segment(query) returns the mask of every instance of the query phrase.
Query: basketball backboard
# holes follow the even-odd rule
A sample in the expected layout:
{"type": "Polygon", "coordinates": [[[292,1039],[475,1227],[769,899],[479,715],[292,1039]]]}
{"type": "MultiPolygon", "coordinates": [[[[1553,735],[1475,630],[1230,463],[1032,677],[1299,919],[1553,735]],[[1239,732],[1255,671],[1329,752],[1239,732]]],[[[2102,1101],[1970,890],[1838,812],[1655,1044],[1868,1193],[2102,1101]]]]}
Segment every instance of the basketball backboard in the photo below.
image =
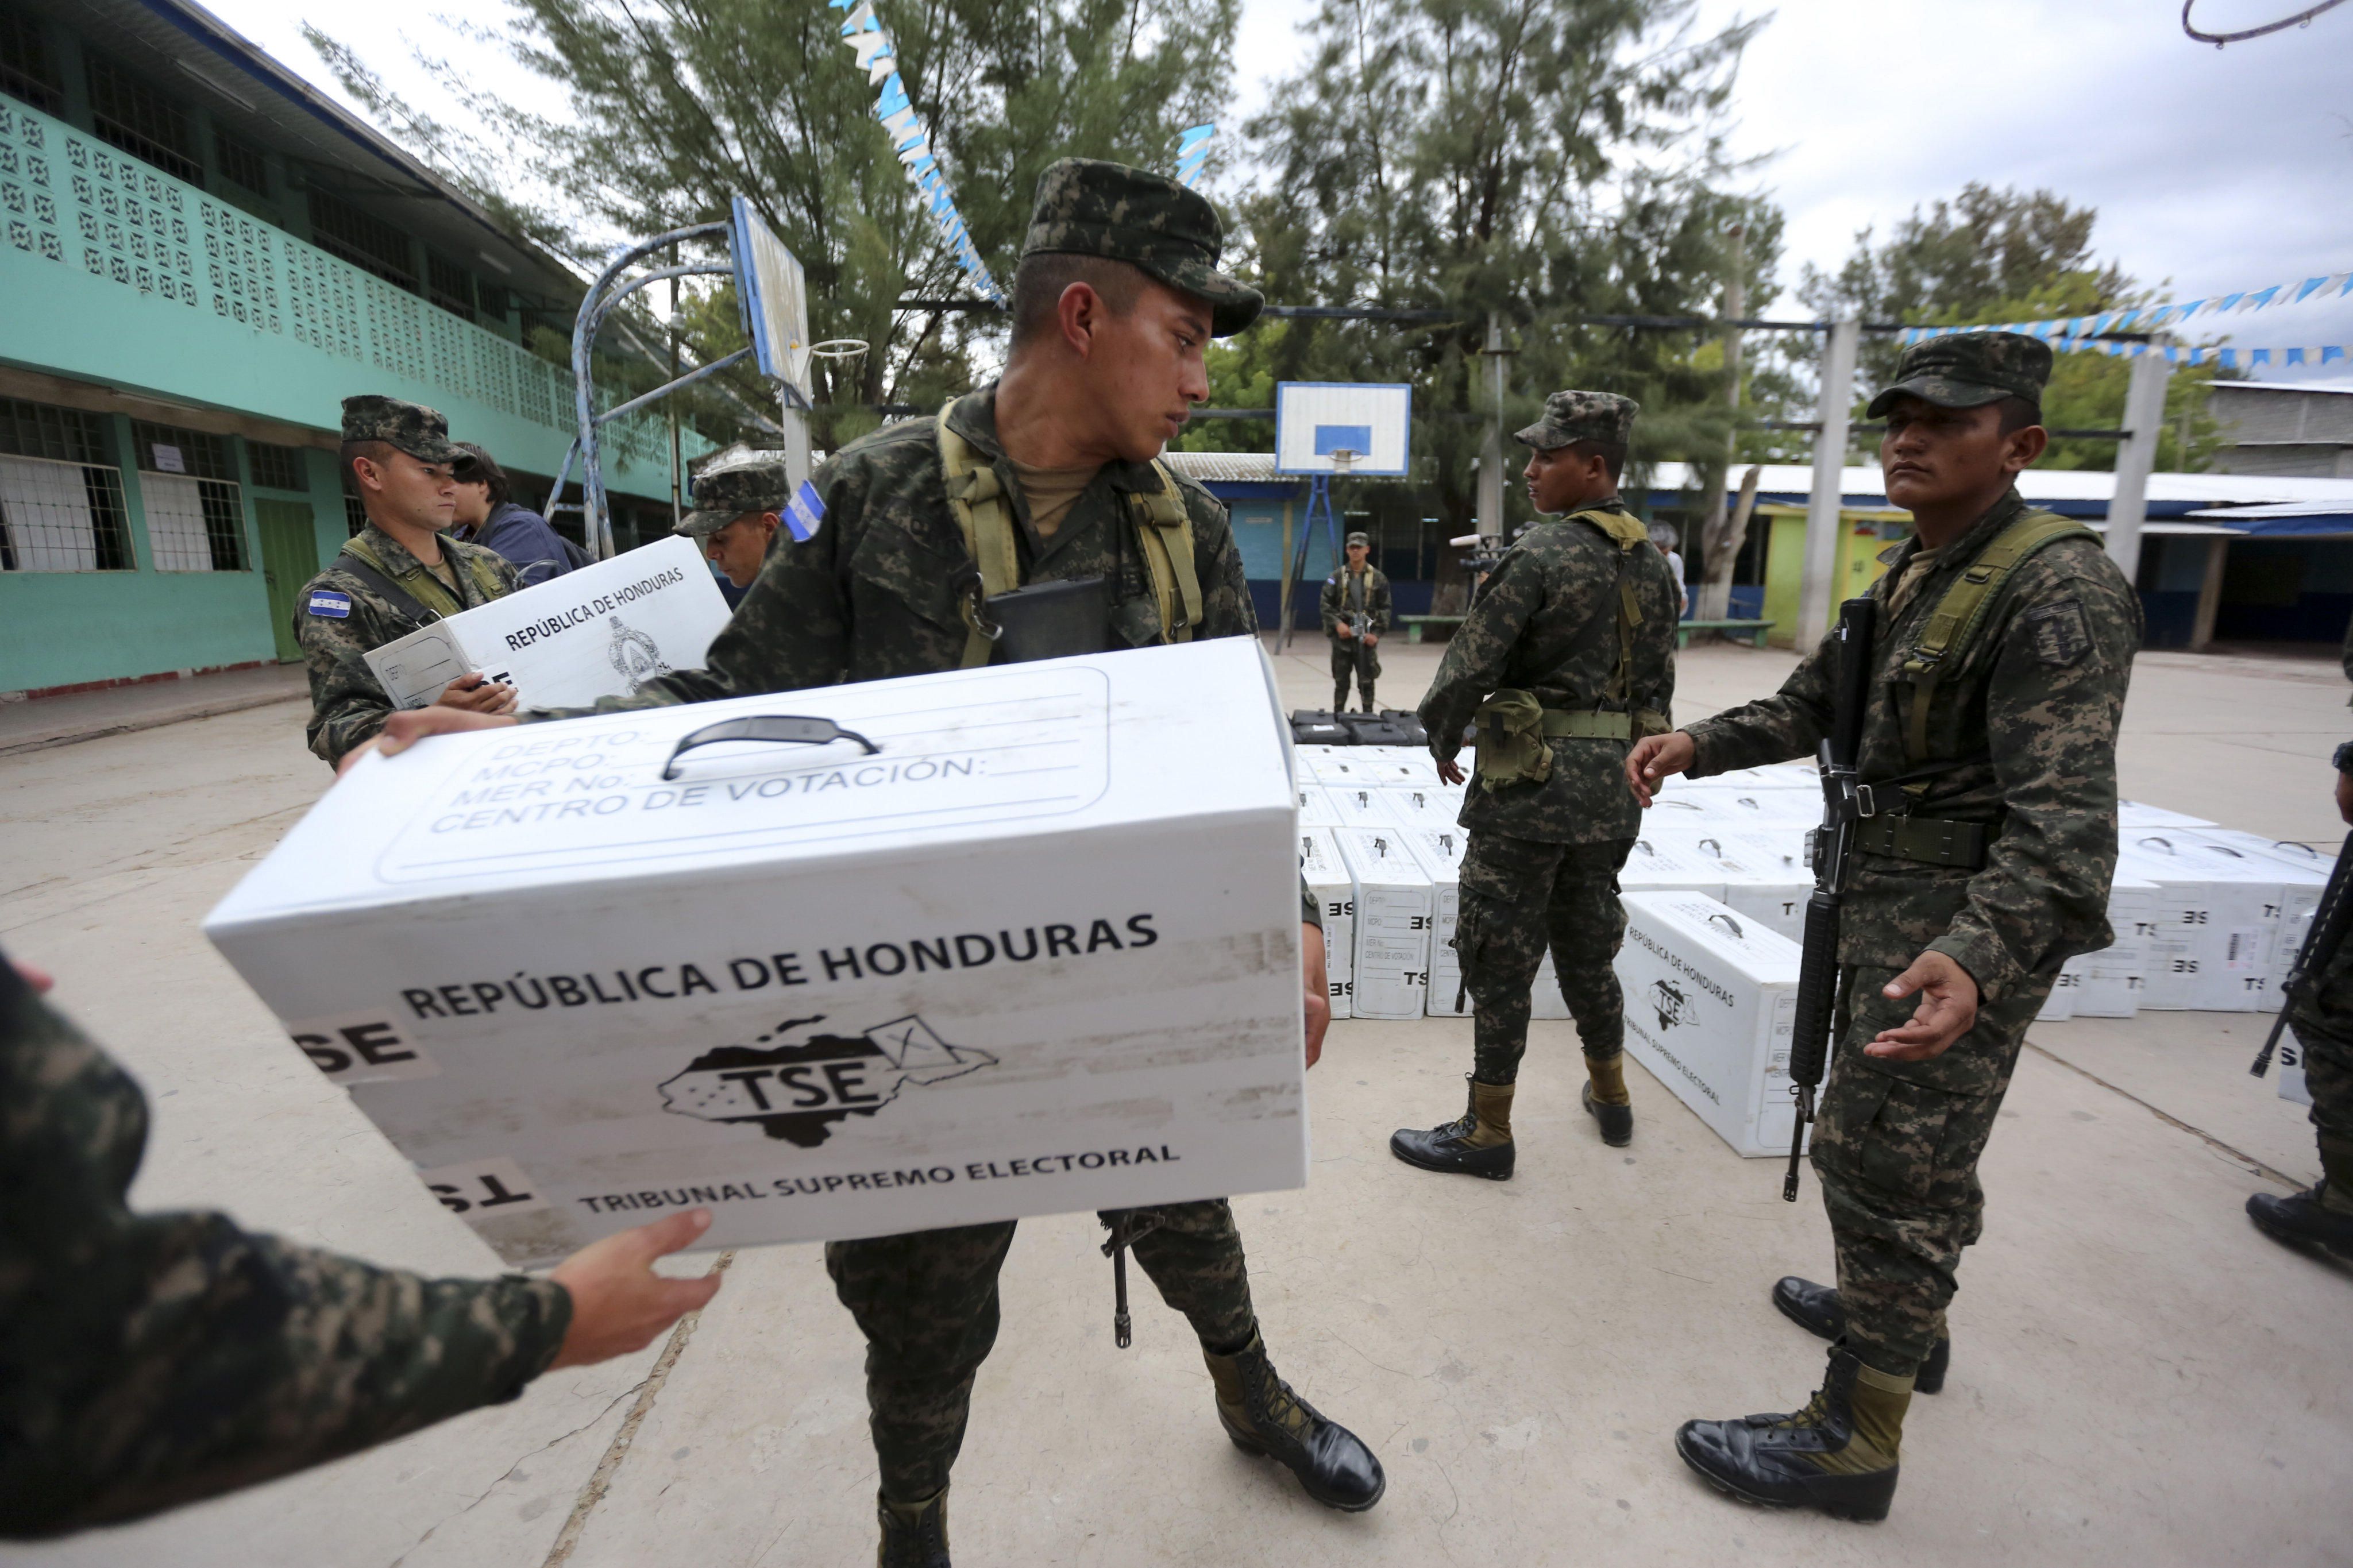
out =
{"type": "Polygon", "coordinates": [[[1409,473],[1411,388],[1405,384],[1337,384],[1286,382],[1276,386],[1276,470],[1282,474],[1369,477],[1404,477],[1409,473]]]}
{"type": "Polygon", "coordinates": [[[762,374],[788,386],[805,406],[811,401],[808,374],[811,343],[804,268],[740,195],[733,199],[733,255],[744,324],[754,343],[757,363],[762,374]]]}

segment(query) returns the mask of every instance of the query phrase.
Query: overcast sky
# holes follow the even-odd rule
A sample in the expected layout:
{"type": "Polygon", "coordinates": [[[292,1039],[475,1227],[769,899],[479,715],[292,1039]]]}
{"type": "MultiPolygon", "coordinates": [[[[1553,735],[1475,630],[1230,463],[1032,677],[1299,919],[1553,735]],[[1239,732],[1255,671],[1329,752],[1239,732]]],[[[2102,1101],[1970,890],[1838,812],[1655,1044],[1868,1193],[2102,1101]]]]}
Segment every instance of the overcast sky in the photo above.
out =
{"type": "MultiPolygon", "coordinates": [[[[1749,180],[1787,211],[1788,283],[1802,261],[1835,266],[1863,226],[1879,227],[1970,181],[2052,191],[2100,211],[2094,247],[2174,299],[2256,289],[2353,267],[2353,5],[2344,5],[2304,27],[2220,50],[2185,38],[2171,0],[1968,0],[1968,4],[1892,5],[1885,0],[1799,0],[1778,14],[1748,53],[1741,72],[1732,142],[1738,153],[1767,156],[1749,180]]],[[[427,14],[302,0],[206,0],[226,20],[322,86],[333,86],[298,31],[305,16],[353,46],[405,92],[438,110],[438,94],[409,61],[412,42],[438,53],[476,54],[427,14]]],[[[1315,14],[1314,0],[1244,0],[1233,125],[1267,101],[1268,87],[1305,58],[1298,26],[1315,14]]],[[[2353,296],[2232,319],[2242,346],[2353,344],[2353,296]]],[[[2198,0],[2200,26],[2227,31],[2302,8],[2303,0],[2198,0]]],[[[1702,0],[1704,23],[1720,25],[1761,6],[1702,0]]]]}

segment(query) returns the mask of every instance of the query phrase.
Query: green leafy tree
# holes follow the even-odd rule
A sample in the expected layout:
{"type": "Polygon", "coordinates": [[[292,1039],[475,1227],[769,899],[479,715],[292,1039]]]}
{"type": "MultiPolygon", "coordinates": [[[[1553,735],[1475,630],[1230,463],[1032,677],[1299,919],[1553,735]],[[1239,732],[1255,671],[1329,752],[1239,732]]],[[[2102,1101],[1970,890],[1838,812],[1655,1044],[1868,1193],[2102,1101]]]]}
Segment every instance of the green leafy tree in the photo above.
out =
{"type": "MultiPolygon", "coordinates": [[[[2153,302],[2154,295],[2116,262],[2101,263],[2092,248],[2096,208],[2073,205],[2046,189],[2026,193],[1970,184],[1952,200],[1939,200],[1897,222],[1883,242],[1867,228],[1857,235],[1854,251],[1834,274],[1809,268],[1799,296],[1825,317],[1849,313],[1864,321],[1914,325],[1970,325],[2078,316],[2153,302]]],[[[2130,367],[2126,360],[2089,351],[2060,351],[2043,402],[2045,424],[2053,429],[2116,429],[2121,425],[2130,367]]],[[[2200,469],[2219,441],[2218,426],[2206,414],[2206,386],[2218,374],[2214,366],[2177,367],[2168,391],[2167,420],[2157,459],[2160,469],[2200,469]]],[[[2058,438],[2041,465],[2057,468],[2113,469],[2117,447],[2111,439],[2058,438]]],[[[1891,379],[1902,347],[1891,335],[1866,335],[1858,354],[1858,387],[1864,391],[1891,379]]]]}
{"type": "MultiPolygon", "coordinates": [[[[482,38],[565,92],[568,117],[534,116],[445,66],[441,75],[483,132],[457,132],[393,100],[348,51],[316,38],[344,81],[394,132],[420,153],[495,186],[521,158],[559,195],[545,212],[508,209],[515,220],[587,265],[610,253],[591,236],[643,237],[725,217],[732,197],[744,195],[807,267],[813,334],[870,342],[865,358],[815,372],[819,405],[932,404],[969,386],[1004,325],[997,312],[899,311],[901,298],[961,298],[970,290],[871,112],[876,90],[839,35],[844,13],[811,0],[783,7],[762,0],[511,0],[508,26],[482,38]]],[[[1165,166],[1182,127],[1211,116],[1227,93],[1239,0],[940,0],[919,5],[876,0],[903,79],[980,252],[1001,284],[1010,279],[1037,178],[1054,158],[1075,153],[1165,166]]],[[[697,289],[686,320],[697,354],[714,358],[743,345],[734,300],[726,288],[697,289]]],[[[832,421],[835,443],[874,421],[854,415],[832,421]]],[[[770,394],[747,376],[742,393],[765,400],[770,394]]]]}
{"type": "MultiPolygon", "coordinates": [[[[1721,366],[1704,368],[1696,334],[1580,324],[1588,315],[1712,315],[1722,286],[1726,225],[1762,210],[1721,188],[1733,174],[1716,129],[1751,23],[1701,34],[1684,0],[1327,0],[1313,24],[1310,63],[1272,90],[1273,109],[1244,128],[1263,176],[1237,205],[1242,266],[1276,300],[1444,312],[1435,321],[1270,321],[1219,351],[1212,365],[1213,396],[1265,398],[1278,380],[1404,381],[1416,388],[1416,495],[1367,487],[1363,502],[1436,513],[1448,533],[1463,531],[1475,513],[1475,464],[1493,407],[1481,352],[1493,315],[1512,354],[1501,416],[1506,431],[1533,420],[1547,391],[1575,385],[1620,391],[1643,403],[1630,489],[1648,463],[1723,450],[1728,425],[1721,366]]],[[[1188,444],[1264,447],[1271,430],[1219,421],[1188,436],[1188,444]]],[[[1767,299],[1778,226],[1767,223],[1772,240],[1750,247],[1767,299]]],[[[1505,486],[1508,520],[1529,516],[1516,483],[1505,486]]]]}

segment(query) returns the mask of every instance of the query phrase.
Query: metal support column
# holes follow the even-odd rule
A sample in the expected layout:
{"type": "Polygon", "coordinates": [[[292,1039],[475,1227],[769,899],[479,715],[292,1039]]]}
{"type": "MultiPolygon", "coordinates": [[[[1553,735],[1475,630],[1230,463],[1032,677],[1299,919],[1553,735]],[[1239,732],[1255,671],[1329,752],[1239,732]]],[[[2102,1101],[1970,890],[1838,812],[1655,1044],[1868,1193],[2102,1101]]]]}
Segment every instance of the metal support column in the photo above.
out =
{"type": "Polygon", "coordinates": [[[1481,455],[1476,502],[1478,532],[1491,539],[1501,540],[1504,527],[1504,474],[1503,416],[1506,375],[1506,351],[1504,347],[1499,316],[1490,312],[1486,342],[1482,353],[1487,363],[1489,418],[1481,455]]]}
{"type": "Polygon", "coordinates": [[[2147,480],[2155,466],[2171,366],[2160,352],[2148,352],[2132,359],[2122,426],[2126,433],[2118,447],[2116,463],[2116,482],[2108,514],[2105,545],[2129,584],[2137,582],[2142,525],[2145,521],[2147,480]]]}
{"type": "Polygon", "coordinates": [[[1795,643],[1800,655],[1812,651],[1828,632],[1834,613],[1837,585],[1834,579],[1840,541],[1842,473],[1845,460],[1859,332],[1859,321],[1850,319],[1831,322],[1826,337],[1821,367],[1819,427],[1816,435],[1795,643]]]}

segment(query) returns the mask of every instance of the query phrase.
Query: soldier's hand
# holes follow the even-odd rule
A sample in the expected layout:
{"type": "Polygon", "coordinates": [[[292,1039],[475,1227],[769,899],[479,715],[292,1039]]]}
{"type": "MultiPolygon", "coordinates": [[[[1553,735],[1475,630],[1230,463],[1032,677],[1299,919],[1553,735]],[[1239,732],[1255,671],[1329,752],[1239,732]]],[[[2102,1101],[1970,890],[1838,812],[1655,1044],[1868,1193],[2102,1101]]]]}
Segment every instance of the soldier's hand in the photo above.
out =
{"type": "Polygon", "coordinates": [[[509,726],[519,722],[512,715],[475,712],[438,705],[390,714],[383,731],[370,743],[387,757],[400,753],[418,742],[434,735],[509,726]]]}
{"type": "Polygon", "coordinates": [[[436,700],[436,705],[475,713],[502,714],[513,711],[517,703],[516,688],[491,680],[479,671],[459,677],[446,687],[436,700]]]}
{"type": "Polygon", "coordinates": [[[2342,821],[2353,826],[2353,773],[2338,773],[2336,789],[2336,801],[2342,821]]]}
{"type": "Polygon", "coordinates": [[[653,1261],[694,1243],[710,1226],[712,1216],[708,1208],[697,1208],[602,1238],[570,1256],[550,1276],[571,1295],[574,1312],[562,1346],[550,1369],[589,1364],[641,1349],[688,1312],[701,1309],[714,1296],[722,1281],[716,1271],[687,1279],[661,1276],[652,1271],[653,1261]]]}
{"type": "Polygon", "coordinates": [[[1367,647],[1373,647],[1377,646],[1381,637],[1377,632],[1368,630],[1365,637],[1365,640],[1367,647]]]}
{"type": "Polygon", "coordinates": [[[1695,758],[1695,743],[1688,733],[1679,730],[1662,735],[1649,735],[1635,742],[1629,753],[1625,772],[1628,784],[1642,807],[1647,808],[1652,804],[1657,784],[1662,778],[1686,771],[1695,758]]]}
{"type": "Polygon", "coordinates": [[[35,994],[45,994],[54,987],[54,977],[38,966],[10,959],[9,963],[35,994]]]}
{"type": "Polygon", "coordinates": [[[1455,757],[1434,758],[1436,772],[1441,780],[1451,785],[1461,784],[1466,781],[1464,772],[1455,757]]]}
{"type": "Polygon", "coordinates": [[[1352,640],[1355,635],[1352,626],[1345,623],[1341,623],[1335,626],[1336,636],[1343,640],[1352,640]]]}
{"type": "Polygon", "coordinates": [[[1304,992],[1305,1065],[1311,1068],[1317,1063],[1331,1020],[1326,951],[1322,929],[1310,922],[1303,921],[1303,962],[1304,992]]]}
{"type": "Polygon", "coordinates": [[[1918,994],[1921,1001],[1912,1018],[1897,1027],[1884,1030],[1864,1047],[1864,1053],[1881,1059],[1908,1062],[1926,1060],[1942,1054],[1973,1026],[1978,1010],[1979,992],[1976,981],[1962,965],[1944,952],[1933,950],[1921,953],[1912,965],[1883,987],[1883,994],[1895,1001],[1918,994]]]}

